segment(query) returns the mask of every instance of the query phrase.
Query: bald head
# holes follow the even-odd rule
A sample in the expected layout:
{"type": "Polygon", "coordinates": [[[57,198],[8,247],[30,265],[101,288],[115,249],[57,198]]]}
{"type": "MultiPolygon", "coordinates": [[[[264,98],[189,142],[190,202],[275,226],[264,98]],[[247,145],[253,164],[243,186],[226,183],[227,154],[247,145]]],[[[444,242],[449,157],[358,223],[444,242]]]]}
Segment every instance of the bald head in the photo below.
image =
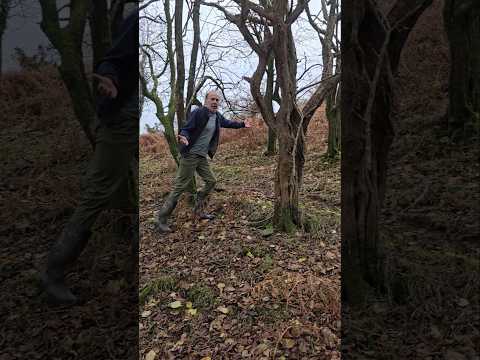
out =
{"type": "Polygon", "coordinates": [[[207,92],[204,105],[212,112],[216,112],[218,109],[218,108],[220,101],[220,97],[216,91],[211,91],[207,92]]]}

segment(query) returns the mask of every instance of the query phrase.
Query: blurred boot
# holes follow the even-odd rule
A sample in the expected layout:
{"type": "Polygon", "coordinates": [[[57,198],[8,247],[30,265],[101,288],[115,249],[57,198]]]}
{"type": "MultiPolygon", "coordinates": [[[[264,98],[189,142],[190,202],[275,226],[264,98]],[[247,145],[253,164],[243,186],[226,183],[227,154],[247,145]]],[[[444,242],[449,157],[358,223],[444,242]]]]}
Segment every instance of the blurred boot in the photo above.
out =
{"type": "Polygon", "coordinates": [[[51,249],[47,261],[47,269],[41,276],[43,288],[47,295],[49,301],[54,304],[59,305],[73,305],[78,301],[77,297],[72,293],[65,283],[65,272],[67,267],[75,262],[85,247],[91,235],[89,230],[67,226],[51,249]]]}
{"type": "Polygon", "coordinates": [[[161,233],[165,233],[172,232],[171,228],[168,226],[167,222],[168,218],[171,214],[175,208],[177,204],[177,200],[172,200],[169,196],[167,199],[160,210],[158,214],[156,223],[155,224],[155,229],[161,233]]]}

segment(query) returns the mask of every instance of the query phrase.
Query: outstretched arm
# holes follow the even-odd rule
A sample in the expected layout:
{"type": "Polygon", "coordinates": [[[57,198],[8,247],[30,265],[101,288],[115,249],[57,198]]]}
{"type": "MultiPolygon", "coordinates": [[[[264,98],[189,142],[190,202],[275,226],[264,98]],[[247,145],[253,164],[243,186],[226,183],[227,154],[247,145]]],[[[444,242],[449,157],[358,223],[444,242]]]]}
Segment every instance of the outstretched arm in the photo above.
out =
{"type": "Polygon", "coordinates": [[[221,114],[220,116],[220,126],[224,128],[232,128],[236,129],[243,128],[248,128],[252,127],[251,121],[247,120],[240,122],[233,121],[225,119],[221,114]]]}

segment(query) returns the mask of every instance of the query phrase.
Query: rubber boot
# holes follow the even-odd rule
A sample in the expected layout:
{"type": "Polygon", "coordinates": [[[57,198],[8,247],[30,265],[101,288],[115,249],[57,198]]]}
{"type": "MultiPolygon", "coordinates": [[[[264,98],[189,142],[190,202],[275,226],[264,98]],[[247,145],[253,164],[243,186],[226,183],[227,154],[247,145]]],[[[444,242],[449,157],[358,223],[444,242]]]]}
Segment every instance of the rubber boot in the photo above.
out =
{"type": "Polygon", "coordinates": [[[157,216],[157,220],[155,224],[155,229],[161,233],[165,233],[172,232],[171,228],[168,226],[167,222],[168,218],[171,214],[175,208],[177,204],[177,201],[167,198],[167,199],[160,210],[157,216]]]}
{"type": "Polygon", "coordinates": [[[77,297],[69,290],[65,283],[65,271],[68,266],[75,262],[83,250],[89,239],[91,232],[87,230],[70,227],[67,226],[64,230],[59,238],[50,251],[47,262],[47,269],[41,276],[43,288],[47,295],[49,302],[58,305],[73,305],[78,301],[77,297]]]}

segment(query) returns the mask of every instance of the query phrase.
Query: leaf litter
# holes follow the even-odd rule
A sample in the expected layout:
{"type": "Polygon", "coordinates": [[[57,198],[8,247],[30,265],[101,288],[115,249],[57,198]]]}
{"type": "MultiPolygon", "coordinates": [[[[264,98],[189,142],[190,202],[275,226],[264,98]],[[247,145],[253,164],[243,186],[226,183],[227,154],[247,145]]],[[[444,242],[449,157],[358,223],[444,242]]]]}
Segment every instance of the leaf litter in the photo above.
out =
{"type": "Polygon", "coordinates": [[[157,146],[159,152],[151,153],[141,149],[141,207],[140,289],[146,287],[158,278],[175,277],[177,283],[167,291],[157,286],[147,297],[157,301],[149,307],[147,299],[140,312],[147,307],[153,314],[146,318],[140,317],[140,356],[144,356],[153,348],[158,349],[159,358],[239,359],[247,357],[256,359],[287,358],[315,359],[321,357],[328,359],[339,359],[340,313],[340,233],[339,220],[340,185],[339,162],[328,162],[322,155],[325,151],[326,123],[321,108],[312,123],[308,139],[309,151],[306,157],[305,182],[302,198],[307,213],[314,216],[310,232],[300,232],[291,235],[275,233],[269,222],[273,207],[273,178],[275,158],[262,156],[266,131],[264,125],[258,124],[262,131],[255,132],[264,137],[257,141],[248,129],[244,134],[226,131],[227,141],[223,143],[212,165],[222,191],[213,193],[207,209],[216,213],[217,217],[212,221],[199,221],[195,219],[186,199],[182,199],[172,217],[175,232],[165,235],[153,233],[150,220],[172,185],[176,167],[169,166],[167,150],[157,146]],[[165,305],[172,302],[172,294],[175,301],[186,298],[196,310],[195,317],[185,312],[168,311],[165,305]],[[329,200],[319,203],[313,193],[329,200]],[[153,198],[158,202],[142,201],[153,198]],[[245,156],[231,156],[240,152],[245,156]],[[251,146],[245,146],[253,141],[257,142],[251,146]],[[159,337],[159,332],[168,336],[159,337]]]}

